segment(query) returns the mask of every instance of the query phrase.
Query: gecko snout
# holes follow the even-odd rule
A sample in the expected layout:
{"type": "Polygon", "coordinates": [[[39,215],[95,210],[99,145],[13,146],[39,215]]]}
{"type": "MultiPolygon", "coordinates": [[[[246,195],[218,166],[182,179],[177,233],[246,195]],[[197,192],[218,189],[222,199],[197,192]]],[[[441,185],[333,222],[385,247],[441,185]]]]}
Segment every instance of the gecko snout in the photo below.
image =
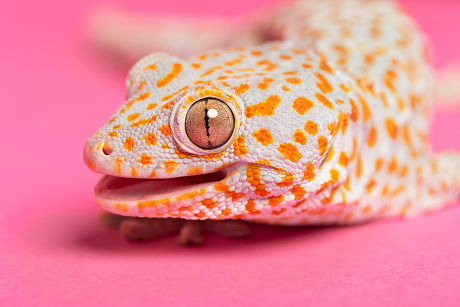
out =
{"type": "Polygon", "coordinates": [[[108,165],[114,150],[113,146],[108,142],[95,138],[90,138],[86,143],[84,151],[84,160],[90,169],[95,170],[99,169],[103,169],[105,165],[108,165]]]}

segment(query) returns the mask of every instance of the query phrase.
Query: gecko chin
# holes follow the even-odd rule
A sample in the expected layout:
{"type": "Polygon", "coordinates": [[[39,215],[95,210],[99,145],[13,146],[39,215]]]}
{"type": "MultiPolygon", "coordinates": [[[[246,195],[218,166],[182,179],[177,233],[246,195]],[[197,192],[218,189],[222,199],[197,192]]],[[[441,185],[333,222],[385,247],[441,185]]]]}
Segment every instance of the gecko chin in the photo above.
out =
{"type": "Polygon", "coordinates": [[[158,201],[158,205],[161,205],[161,200],[167,201],[175,199],[184,195],[192,195],[196,192],[202,191],[212,185],[226,178],[228,174],[228,168],[224,168],[216,172],[191,176],[182,176],[184,177],[146,179],[118,177],[109,175],[105,175],[98,183],[95,188],[95,195],[98,202],[106,209],[113,211],[109,207],[116,203],[133,203],[152,201],[158,201]]]}

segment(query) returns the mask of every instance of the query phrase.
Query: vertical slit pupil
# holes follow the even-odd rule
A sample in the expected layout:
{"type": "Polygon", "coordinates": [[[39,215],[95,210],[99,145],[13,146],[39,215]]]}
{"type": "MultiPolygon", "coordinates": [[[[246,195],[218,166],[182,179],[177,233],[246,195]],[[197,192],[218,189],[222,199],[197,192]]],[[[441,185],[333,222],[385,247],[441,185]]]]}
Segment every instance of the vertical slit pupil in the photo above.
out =
{"type": "Polygon", "coordinates": [[[209,129],[210,129],[209,123],[209,119],[210,119],[208,115],[208,108],[206,108],[204,109],[205,117],[204,116],[205,123],[206,133],[208,137],[210,137],[210,133],[209,129]]]}

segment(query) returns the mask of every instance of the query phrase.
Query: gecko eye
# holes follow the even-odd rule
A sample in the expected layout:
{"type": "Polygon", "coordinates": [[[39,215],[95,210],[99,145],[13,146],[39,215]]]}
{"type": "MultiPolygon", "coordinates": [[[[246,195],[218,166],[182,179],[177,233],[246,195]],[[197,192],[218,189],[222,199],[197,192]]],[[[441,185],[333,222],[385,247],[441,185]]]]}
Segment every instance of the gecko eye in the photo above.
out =
{"type": "Polygon", "coordinates": [[[231,137],[235,128],[235,117],[231,108],[224,102],[215,98],[204,98],[193,103],[188,110],[185,119],[185,131],[188,137],[193,144],[202,149],[209,150],[218,148],[225,144],[231,137]]]}

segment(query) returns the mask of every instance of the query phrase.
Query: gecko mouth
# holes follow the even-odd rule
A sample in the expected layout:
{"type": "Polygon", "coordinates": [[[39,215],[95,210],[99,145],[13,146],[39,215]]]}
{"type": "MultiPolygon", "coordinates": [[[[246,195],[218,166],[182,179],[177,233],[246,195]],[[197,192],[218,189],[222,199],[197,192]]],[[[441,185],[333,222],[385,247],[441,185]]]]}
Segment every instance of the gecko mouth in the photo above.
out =
{"type": "Polygon", "coordinates": [[[214,184],[226,178],[228,169],[224,168],[216,172],[198,175],[172,178],[154,179],[144,179],[119,177],[108,175],[104,176],[98,183],[95,188],[96,199],[103,202],[107,201],[111,202],[116,201],[138,201],[174,197],[189,192],[196,191],[214,184]]]}

